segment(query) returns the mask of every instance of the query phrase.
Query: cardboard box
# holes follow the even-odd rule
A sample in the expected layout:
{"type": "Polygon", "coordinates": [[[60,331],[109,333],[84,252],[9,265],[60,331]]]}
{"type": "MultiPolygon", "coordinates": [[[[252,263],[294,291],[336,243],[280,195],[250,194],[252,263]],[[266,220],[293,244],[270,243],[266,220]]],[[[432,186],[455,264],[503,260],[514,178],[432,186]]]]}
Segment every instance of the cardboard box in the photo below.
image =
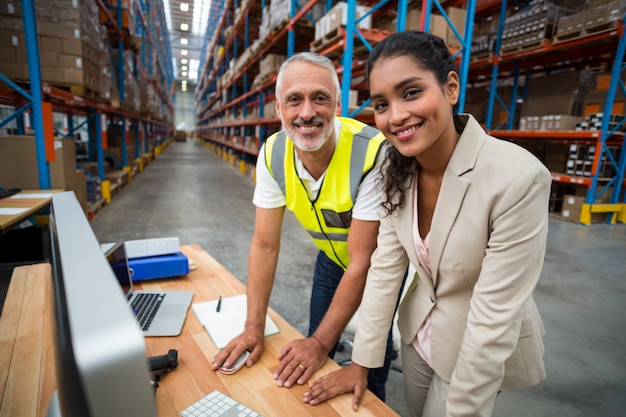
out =
{"type": "Polygon", "coordinates": [[[63,69],[56,66],[41,66],[41,75],[42,79],[46,82],[53,83],[64,83],[64,76],[63,69]]]}
{"type": "Polygon", "coordinates": [[[0,73],[1,73],[10,79],[15,80],[26,80],[29,78],[28,73],[28,69],[22,64],[15,63],[5,62],[0,61],[0,73]]]}
{"type": "Polygon", "coordinates": [[[79,202],[84,212],[87,213],[88,208],[87,191],[87,186],[86,173],[80,169],[76,169],[75,182],[73,189],[77,199],[79,202]]]}
{"type": "Polygon", "coordinates": [[[430,28],[429,32],[432,34],[441,38],[445,41],[447,40],[448,25],[445,19],[442,15],[432,14],[430,24],[430,28]]]}
{"type": "MultiPolygon", "coordinates": [[[[420,30],[421,17],[422,9],[408,9],[405,24],[405,30],[420,30]]],[[[394,30],[395,32],[395,27],[394,30]]]]}
{"type": "MultiPolygon", "coordinates": [[[[0,136],[0,184],[6,188],[36,189],[40,188],[38,163],[34,136],[19,136],[0,136]]],[[[50,188],[70,190],[74,191],[77,180],[75,142],[71,139],[55,139],[55,161],[48,163],[50,182],[50,188]]]]}
{"type": "Polygon", "coordinates": [[[277,72],[282,64],[286,59],[286,55],[272,54],[267,54],[259,63],[259,75],[265,75],[273,72],[277,72]]]}
{"type": "Polygon", "coordinates": [[[22,17],[21,0],[10,0],[1,2],[0,7],[0,15],[4,15],[22,17]]]}
{"type": "Polygon", "coordinates": [[[586,11],[585,11],[571,15],[561,17],[558,22],[556,33],[557,38],[566,38],[570,36],[574,36],[580,33],[584,28],[584,22],[586,18],[586,11]]]}
{"type": "MultiPolygon", "coordinates": [[[[340,27],[346,26],[347,22],[348,5],[347,2],[340,1],[334,6],[320,19],[315,23],[315,40],[322,38],[329,33],[340,27]]],[[[359,21],[357,27],[361,29],[372,29],[372,16],[371,14],[359,21]]],[[[357,20],[366,15],[371,9],[371,7],[356,5],[355,16],[357,20]]]]}
{"type": "Polygon", "coordinates": [[[575,130],[577,124],[583,121],[585,117],[567,115],[559,114],[548,114],[540,117],[540,126],[539,130],[546,131],[556,131],[571,130],[575,130]]]}
{"type": "MultiPolygon", "coordinates": [[[[565,195],[563,201],[561,215],[563,219],[577,223],[580,221],[580,217],[582,208],[582,204],[586,201],[584,196],[572,195],[565,195]]],[[[591,213],[591,223],[601,223],[606,221],[607,217],[607,213],[591,213]]]]}
{"type": "MultiPolygon", "coordinates": [[[[430,30],[431,34],[441,37],[446,43],[448,45],[459,48],[462,46],[462,42],[458,38],[443,15],[433,14],[431,15],[430,30]]],[[[461,36],[464,36],[465,27],[466,9],[451,7],[446,10],[449,19],[461,36]]]]}
{"type": "Polygon", "coordinates": [[[116,184],[117,185],[125,185],[129,182],[129,178],[128,171],[120,170],[111,170],[105,174],[105,179],[109,180],[112,185],[116,184]]]}
{"type": "MultiPolygon", "coordinates": [[[[464,35],[465,28],[466,10],[464,9],[453,7],[447,8],[447,13],[450,20],[462,38],[464,35]]],[[[453,30],[449,26],[446,39],[447,44],[456,47],[461,47],[462,43],[455,34],[453,30]]]]}
{"type": "MultiPolygon", "coordinates": [[[[584,76],[583,72],[573,71],[554,75],[531,78],[528,83],[528,91],[527,98],[523,101],[520,115],[528,116],[541,116],[549,114],[576,115],[574,111],[578,97],[577,93],[581,87],[584,76]]],[[[536,130],[532,128],[528,130],[536,130]]]]}
{"type": "Polygon", "coordinates": [[[40,35],[39,40],[40,50],[49,52],[62,53],[62,43],[60,38],[51,36],[44,36],[40,35]]]}

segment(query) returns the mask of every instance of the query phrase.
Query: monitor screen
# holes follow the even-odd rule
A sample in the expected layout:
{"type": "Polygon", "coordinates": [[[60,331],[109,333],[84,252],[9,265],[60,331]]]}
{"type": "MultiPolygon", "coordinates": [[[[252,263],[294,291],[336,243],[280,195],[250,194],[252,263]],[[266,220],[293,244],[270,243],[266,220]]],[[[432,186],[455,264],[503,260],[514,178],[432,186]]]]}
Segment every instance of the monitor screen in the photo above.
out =
{"type": "Polygon", "coordinates": [[[153,389],[151,385],[144,338],[115,276],[73,192],[53,194],[50,217],[51,257],[53,284],[54,325],[53,330],[57,384],[57,391],[49,407],[48,416],[78,417],[131,416],[157,416],[153,389]]]}

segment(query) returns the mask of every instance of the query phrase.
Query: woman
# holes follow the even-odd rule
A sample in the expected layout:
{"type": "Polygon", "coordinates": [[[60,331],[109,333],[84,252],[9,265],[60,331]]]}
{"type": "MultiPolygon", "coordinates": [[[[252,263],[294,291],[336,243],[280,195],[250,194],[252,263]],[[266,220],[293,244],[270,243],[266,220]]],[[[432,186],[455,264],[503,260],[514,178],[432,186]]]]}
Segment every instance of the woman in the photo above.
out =
{"type": "Polygon", "coordinates": [[[490,416],[498,391],[526,388],[545,379],[542,338],[544,330],[532,293],[540,276],[545,252],[548,224],[548,203],[551,180],[550,172],[531,154],[517,145],[488,136],[472,115],[456,115],[460,85],[453,59],[442,39],[425,33],[408,31],[389,36],[375,47],[368,61],[368,79],[376,126],[384,133],[390,145],[382,168],[383,208],[377,248],[373,255],[360,310],[351,365],[312,382],[303,400],[313,405],[342,393],[354,391],[353,408],[357,408],[365,389],[367,370],[382,365],[386,338],[385,325],[391,321],[403,274],[410,261],[417,271],[399,308],[398,325],[402,338],[401,353],[407,405],[411,416],[490,416]]]}

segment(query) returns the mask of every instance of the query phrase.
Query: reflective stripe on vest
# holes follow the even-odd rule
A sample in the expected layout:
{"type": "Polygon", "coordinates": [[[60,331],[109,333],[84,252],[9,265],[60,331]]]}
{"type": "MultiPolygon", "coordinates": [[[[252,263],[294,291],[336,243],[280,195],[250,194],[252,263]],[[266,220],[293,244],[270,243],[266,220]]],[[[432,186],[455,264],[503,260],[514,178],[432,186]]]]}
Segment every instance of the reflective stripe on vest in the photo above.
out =
{"type": "Polygon", "coordinates": [[[359,186],[364,176],[374,167],[380,147],[384,140],[384,136],[374,128],[352,119],[339,118],[342,125],[336,148],[316,199],[311,201],[308,193],[297,173],[293,143],[287,140],[285,132],[281,131],[268,138],[265,148],[265,158],[268,169],[279,185],[286,198],[287,208],[292,211],[309,234],[318,248],[323,251],[336,263],[346,269],[349,262],[347,240],[352,210],[359,186]],[[349,172],[345,172],[345,166],[349,166],[349,172]]]}

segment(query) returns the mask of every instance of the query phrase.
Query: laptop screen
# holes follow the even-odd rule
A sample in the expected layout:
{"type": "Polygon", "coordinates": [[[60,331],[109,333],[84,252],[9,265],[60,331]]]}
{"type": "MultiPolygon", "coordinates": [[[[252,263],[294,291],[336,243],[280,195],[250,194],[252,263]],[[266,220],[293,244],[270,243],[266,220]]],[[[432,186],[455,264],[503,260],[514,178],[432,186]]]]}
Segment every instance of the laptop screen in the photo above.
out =
{"type": "Polygon", "coordinates": [[[124,294],[129,295],[132,290],[132,282],[131,273],[128,265],[128,261],[126,255],[125,246],[123,241],[119,241],[106,251],[105,255],[111,267],[119,282],[124,294]]]}

